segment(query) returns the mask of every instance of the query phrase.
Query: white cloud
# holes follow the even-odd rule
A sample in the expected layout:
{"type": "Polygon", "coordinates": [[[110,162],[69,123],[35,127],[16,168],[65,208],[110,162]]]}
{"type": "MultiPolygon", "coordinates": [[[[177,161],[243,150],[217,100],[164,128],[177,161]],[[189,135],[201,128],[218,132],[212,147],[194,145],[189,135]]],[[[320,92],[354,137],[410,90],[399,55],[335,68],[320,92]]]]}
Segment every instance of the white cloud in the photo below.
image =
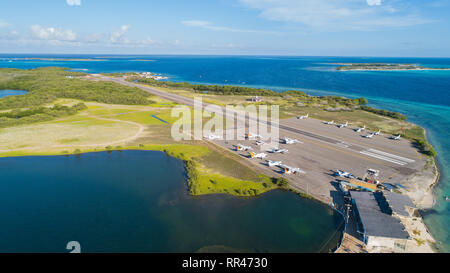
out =
{"type": "Polygon", "coordinates": [[[371,6],[376,6],[374,5],[378,6],[381,5],[382,1],[383,0],[366,0],[368,5],[371,6]]]}
{"type": "Polygon", "coordinates": [[[125,35],[128,31],[130,29],[130,25],[122,25],[122,27],[118,31],[111,33],[110,38],[110,42],[114,44],[126,44],[130,43],[130,41],[125,35]]]}
{"type": "Polygon", "coordinates": [[[80,6],[81,4],[81,0],[66,0],[67,5],[72,6],[80,6]]]}
{"type": "Polygon", "coordinates": [[[77,39],[77,34],[71,30],[65,30],[59,29],[52,27],[45,28],[39,25],[34,25],[32,26],[31,27],[31,34],[34,39],[43,40],[54,41],[75,42],[77,39]]]}
{"type": "Polygon", "coordinates": [[[1,18],[0,20],[0,28],[5,27],[7,27],[11,24],[9,24],[3,20],[1,18]]]}
{"type": "Polygon", "coordinates": [[[268,33],[268,31],[241,29],[233,28],[221,26],[217,26],[211,23],[211,22],[199,20],[186,20],[181,22],[183,25],[191,27],[196,27],[210,30],[215,31],[234,32],[247,33],[268,33]]]}
{"type": "MultiPolygon", "coordinates": [[[[270,20],[299,24],[305,27],[324,30],[359,30],[374,29],[381,26],[386,27],[403,27],[431,22],[406,9],[398,11],[392,5],[381,5],[383,0],[281,0],[238,0],[243,6],[260,11],[260,17],[270,20]]],[[[394,5],[397,1],[391,1],[394,5]]]]}

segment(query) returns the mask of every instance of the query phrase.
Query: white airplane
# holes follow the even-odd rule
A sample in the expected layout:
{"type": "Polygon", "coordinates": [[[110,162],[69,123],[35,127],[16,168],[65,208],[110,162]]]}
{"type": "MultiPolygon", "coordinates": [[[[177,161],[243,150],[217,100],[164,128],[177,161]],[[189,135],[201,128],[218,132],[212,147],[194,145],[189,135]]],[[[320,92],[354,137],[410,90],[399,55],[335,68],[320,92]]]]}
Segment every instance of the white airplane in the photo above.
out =
{"type": "Polygon", "coordinates": [[[381,135],[381,130],[379,130],[379,131],[374,133],[374,135],[381,135]]]}
{"type": "Polygon", "coordinates": [[[255,154],[251,152],[250,153],[250,158],[253,158],[251,159],[256,158],[263,159],[267,157],[267,154],[263,153],[255,154]]]}
{"type": "Polygon", "coordinates": [[[286,149],[281,149],[277,148],[279,149],[274,149],[273,148],[272,153],[282,153],[282,154],[290,152],[286,149]]]}
{"type": "Polygon", "coordinates": [[[400,140],[401,136],[402,135],[398,135],[396,136],[391,136],[390,139],[395,140],[400,140]]]}
{"type": "Polygon", "coordinates": [[[290,174],[295,174],[300,173],[304,174],[306,173],[302,170],[298,168],[291,167],[286,165],[279,165],[279,167],[283,168],[283,174],[289,175],[290,174]]]}
{"type": "Polygon", "coordinates": [[[302,116],[298,116],[297,119],[302,119],[300,120],[305,119],[309,118],[309,113],[306,115],[302,116]]]}
{"type": "Polygon", "coordinates": [[[287,137],[284,138],[284,142],[285,144],[289,144],[304,143],[296,139],[292,139],[287,137]]]}
{"type": "Polygon", "coordinates": [[[269,167],[280,166],[282,163],[282,161],[272,161],[268,160],[267,163],[269,167]]]}
{"type": "Polygon", "coordinates": [[[375,137],[375,133],[371,133],[371,134],[363,136],[363,137],[371,139],[371,137],[372,139],[374,135],[375,137]]]}
{"type": "Polygon", "coordinates": [[[206,137],[204,137],[210,140],[222,139],[223,137],[218,135],[210,134],[206,137]]]}
{"type": "Polygon", "coordinates": [[[236,145],[236,150],[238,151],[242,151],[253,150],[253,148],[249,146],[245,146],[241,144],[237,144],[239,145],[236,145]]]}
{"type": "Polygon", "coordinates": [[[328,125],[333,125],[334,123],[334,119],[333,121],[329,121],[325,122],[324,123],[328,125]]]}
{"type": "Polygon", "coordinates": [[[247,133],[249,134],[246,134],[246,138],[249,139],[257,139],[262,138],[260,135],[251,133],[247,133]]]}
{"type": "Polygon", "coordinates": [[[260,146],[265,144],[265,142],[261,140],[258,140],[256,143],[256,145],[260,146]]]}
{"type": "Polygon", "coordinates": [[[351,173],[340,170],[336,170],[338,171],[335,171],[335,176],[337,176],[351,179],[356,177],[352,174],[351,173]]]}
{"type": "Polygon", "coordinates": [[[347,121],[345,124],[339,124],[338,127],[339,128],[349,127],[347,126],[349,125],[347,121]]]}
{"type": "Polygon", "coordinates": [[[358,133],[366,130],[366,126],[365,125],[361,128],[359,128],[355,129],[355,132],[359,132],[358,133]]]}

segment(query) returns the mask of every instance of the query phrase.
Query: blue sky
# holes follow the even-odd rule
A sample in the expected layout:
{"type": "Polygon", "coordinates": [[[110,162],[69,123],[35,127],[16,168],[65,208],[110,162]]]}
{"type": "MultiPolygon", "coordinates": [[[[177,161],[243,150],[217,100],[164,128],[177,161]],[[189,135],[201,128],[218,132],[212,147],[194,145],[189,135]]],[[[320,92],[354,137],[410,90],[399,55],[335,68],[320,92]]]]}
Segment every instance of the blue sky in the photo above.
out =
{"type": "Polygon", "coordinates": [[[188,0],[168,0],[162,1],[144,0],[40,0],[36,1],[14,0],[0,3],[0,53],[144,54],[212,54],[350,56],[401,56],[450,57],[450,0],[188,0]]]}

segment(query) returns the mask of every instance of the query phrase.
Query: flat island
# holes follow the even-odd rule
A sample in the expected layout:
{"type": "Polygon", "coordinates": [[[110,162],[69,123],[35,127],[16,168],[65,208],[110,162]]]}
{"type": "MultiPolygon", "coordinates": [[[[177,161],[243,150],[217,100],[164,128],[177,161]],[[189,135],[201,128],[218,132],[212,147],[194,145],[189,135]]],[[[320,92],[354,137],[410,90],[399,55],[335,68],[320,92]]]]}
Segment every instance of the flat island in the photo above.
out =
{"type": "MultiPolygon", "coordinates": [[[[66,155],[115,150],[153,150],[162,151],[183,161],[188,175],[188,186],[191,195],[228,194],[239,196],[257,196],[275,189],[291,190],[305,197],[316,199],[330,205],[338,204],[339,189],[335,184],[332,170],[344,169],[361,178],[368,167],[380,170],[381,174],[380,180],[393,184],[398,183],[407,189],[398,188],[397,191],[410,197],[418,208],[430,208],[433,203],[431,189],[438,175],[434,159],[435,151],[426,139],[424,129],[407,121],[403,114],[369,107],[365,98],[352,99],[334,96],[315,97],[297,90],[286,91],[280,93],[270,90],[234,86],[200,85],[162,81],[137,73],[91,74],[70,71],[63,68],[39,68],[30,70],[12,69],[0,69],[0,90],[27,90],[25,95],[7,97],[0,99],[0,157],[9,157],[40,155],[66,155]],[[269,153],[269,160],[282,160],[285,164],[306,170],[306,175],[284,175],[276,168],[269,168],[264,160],[250,159],[248,152],[235,150],[236,141],[187,141],[175,142],[171,136],[171,126],[177,119],[171,116],[172,107],[181,104],[191,106],[194,95],[203,97],[205,103],[221,106],[232,104],[257,104],[280,105],[281,138],[288,137],[300,139],[304,144],[290,145],[288,154],[269,153]],[[401,135],[401,140],[391,140],[391,135],[401,135]],[[372,132],[381,132],[371,138],[364,137],[372,132]],[[335,125],[347,123],[349,127],[339,128],[335,125]],[[326,124],[322,121],[334,121],[334,125],[326,124]],[[296,118],[307,114],[309,118],[304,119],[296,118]],[[364,126],[364,131],[355,130],[364,126]]],[[[407,251],[429,251],[433,240],[419,216],[405,220],[404,225],[411,237],[407,251]]],[[[243,144],[259,149],[253,141],[246,140],[243,144]]]]}
{"type": "Polygon", "coordinates": [[[372,70],[379,71],[393,71],[414,70],[450,70],[450,68],[440,68],[426,67],[414,64],[402,64],[380,63],[333,63],[340,66],[335,69],[341,71],[374,71],[372,70]]]}

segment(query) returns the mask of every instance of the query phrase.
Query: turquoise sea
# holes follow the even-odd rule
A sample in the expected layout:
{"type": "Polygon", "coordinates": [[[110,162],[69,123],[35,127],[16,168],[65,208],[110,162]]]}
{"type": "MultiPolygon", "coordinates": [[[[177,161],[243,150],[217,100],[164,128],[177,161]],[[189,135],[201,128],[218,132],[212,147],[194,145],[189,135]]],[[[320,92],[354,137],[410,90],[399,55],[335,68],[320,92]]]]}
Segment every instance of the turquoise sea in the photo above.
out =
{"type": "Polygon", "coordinates": [[[300,89],[314,95],[340,95],[348,97],[367,97],[370,105],[407,114],[408,120],[427,129],[427,136],[438,152],[437,162],[441,173],[440,181],[434,191],[437,201],[435,207],[425,213],[425,221],[433,236],[439,241],[438,248],[444,252],[450,252],[450,203],[445,202],[445,196],[450,194],[450,71],[353,71],[339,72],[334,70],[334,63],[371,62],[404,63],[413,63],[425,66],[450,68],[450,58],[382,58],[360,57],[302,57],[258,56],[129,56],[67,55],[12,55],[0,54],[0,67],[25,68],[34,68],[42,66],[62,66],[89,73],[108,72],[149,71],[169,76],[171,81],[188,81],[194,83],[217,84],[229,84],[270,88],[276,90],[300,89]],[[63,61],[25,60],[32,57],[43,58],[91,58],[98,61],[63,61]]]}

